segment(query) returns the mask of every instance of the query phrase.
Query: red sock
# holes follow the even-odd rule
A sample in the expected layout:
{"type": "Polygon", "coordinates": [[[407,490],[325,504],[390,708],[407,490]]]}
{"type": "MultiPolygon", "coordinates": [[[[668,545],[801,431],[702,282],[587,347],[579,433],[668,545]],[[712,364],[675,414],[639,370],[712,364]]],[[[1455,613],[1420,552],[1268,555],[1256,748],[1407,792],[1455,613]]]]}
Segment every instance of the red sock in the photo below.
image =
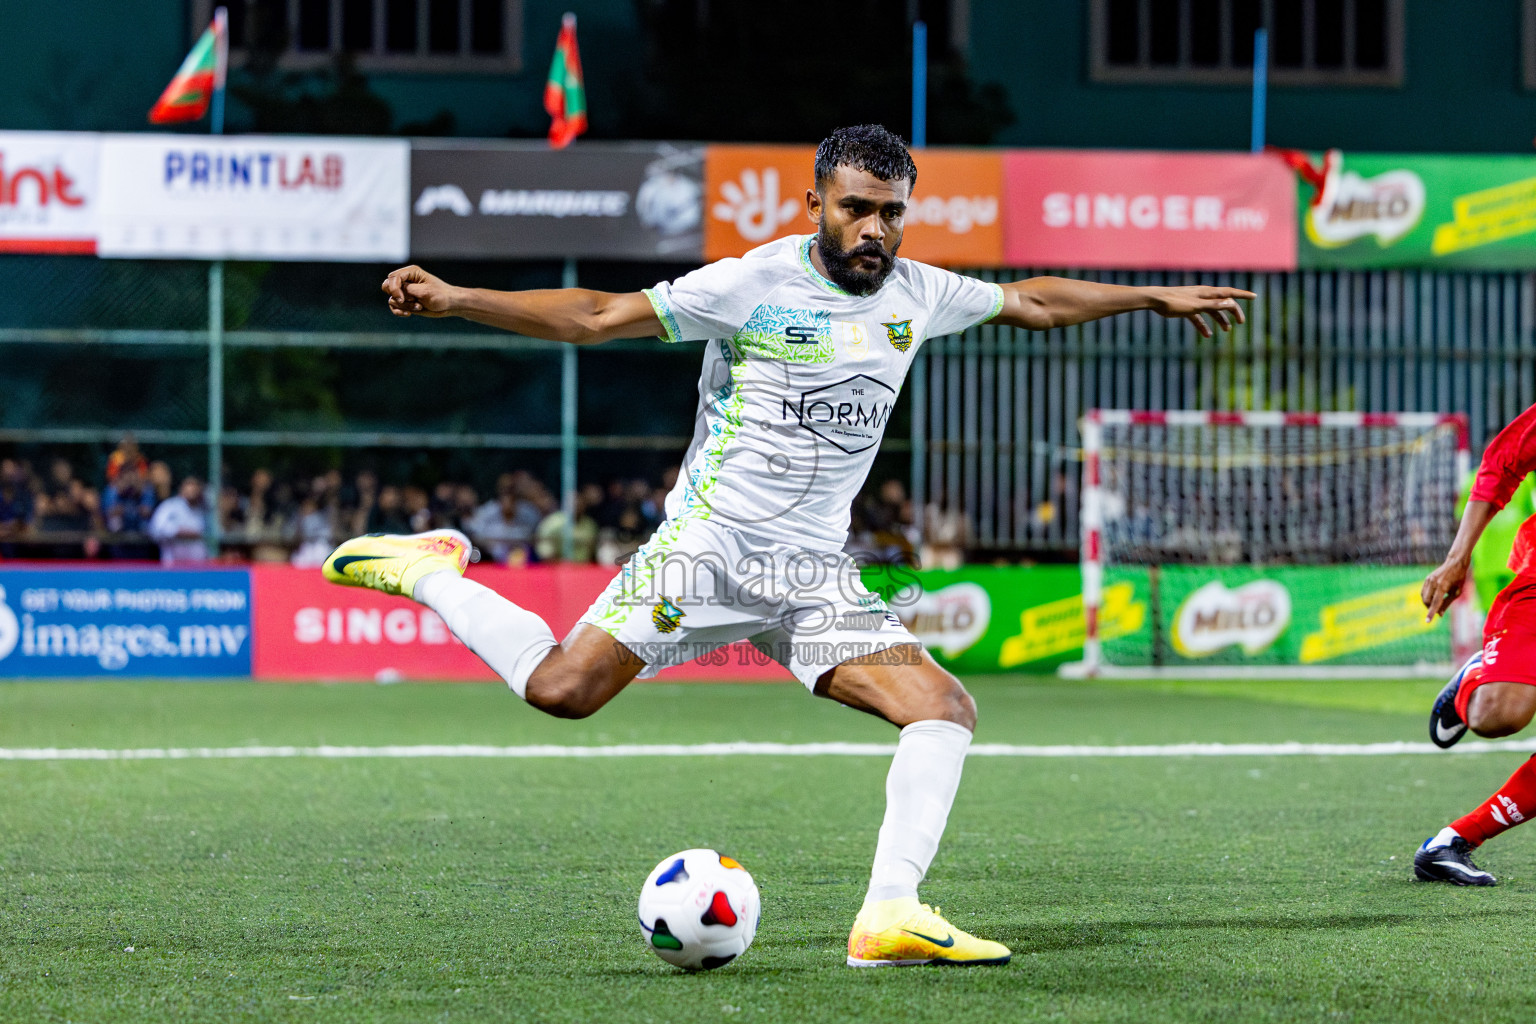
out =
{"type": "Polygon", "coordinates": [[[1480,664],[1468,671],[1458,689],[1454,704],[1456,712],[1463,722],[1468,722],[1467,711],[1471,697],[1476,688],[1489,680],[1485,677],[1484,666],[1480,664]]]}
{"type": "Polygon", "coordinates": [[[1450,827],[1475,847],[1525,820],[1526,815],[1536,813],[1536,756],[1532,756],[1516,770],[1503,787],[1474,811],[1452,823],[1450,827]]]}

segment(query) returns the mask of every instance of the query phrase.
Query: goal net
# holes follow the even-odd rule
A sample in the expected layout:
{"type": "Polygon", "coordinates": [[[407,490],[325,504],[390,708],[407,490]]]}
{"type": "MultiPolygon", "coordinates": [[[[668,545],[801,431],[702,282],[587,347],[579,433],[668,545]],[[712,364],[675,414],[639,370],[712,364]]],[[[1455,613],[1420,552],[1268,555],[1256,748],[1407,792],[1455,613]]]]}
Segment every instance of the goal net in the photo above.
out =
{"type": "Polygon", "coordinates": [[[1457,493],[1468,467],[1467,421],[1460,415],[1093,410],[1083,419],[1084,483],[1082,491],[1082,572],[1086,635],[1083,671],[1089,674],[1354,675],[1439,671],[1453,661],[1453,629],[1443,620],[1428,624],[1418,597],[1423,576],[1442,559],[1455,533],[1457,493]]]}

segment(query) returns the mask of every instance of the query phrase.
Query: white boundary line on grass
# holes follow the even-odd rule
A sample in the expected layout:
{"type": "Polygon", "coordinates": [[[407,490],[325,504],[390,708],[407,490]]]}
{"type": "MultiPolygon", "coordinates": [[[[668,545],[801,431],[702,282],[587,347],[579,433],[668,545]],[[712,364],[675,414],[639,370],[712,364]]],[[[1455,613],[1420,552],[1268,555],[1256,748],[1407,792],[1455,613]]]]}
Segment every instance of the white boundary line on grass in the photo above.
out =
{"type": "MultiPolygon", "coordinates": [[[[829,742],[800,744],[735,742],[731,743],[582,746],[538,745],[514,746],[461,745],[319,746],[264,746],[114,749],[92,748],[0,748],[0,761],[93,761],[317,758],[330,759],[490,758],[494,759],[731,756],[892,756],[895,744],[829,742]]],[[[1380,756],[1443,753],[1429,742],[1397,742],[1369,743],[1198,743],[1155,745],[1058,745],[1038,746],[982,743],[971,745],[970,756],[1029,758],[1119,757],[1157,758],[1169,757],[1380,756]]],[[[1536,752],[1536,739],[1464,742],[1451,751],[1460,754],[1536,752]]]]}

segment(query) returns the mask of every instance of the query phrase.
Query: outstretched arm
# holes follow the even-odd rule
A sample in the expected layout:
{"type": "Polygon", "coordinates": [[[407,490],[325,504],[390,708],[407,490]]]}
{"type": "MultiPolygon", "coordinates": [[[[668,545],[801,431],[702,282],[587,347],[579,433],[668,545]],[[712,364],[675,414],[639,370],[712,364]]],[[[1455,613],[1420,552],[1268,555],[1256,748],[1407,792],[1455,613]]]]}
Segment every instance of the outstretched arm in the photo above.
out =
{"type": "Polygon", "coordinates": [[[1221,330],[1246,321],[1238,299],[1252,300],[1256,294],[1242,289],[1208,286],[1133,287],[1054,277],[1039,277],[1001,285],[1005,297],[1001,313],[989,322],[1037,330],[1071,325],[1135,310],[1151,310],[1165,317],[1189,319],[1203,337],[1213,337],[1213,329],[1205,318],[1209,316],[1221,330]]]}
{"type": "Polygon", "coordinates": [[[1456,536],[1444,562],[1425,579],[1420,595],[1428,611],[1427,620],[1444,613],[1459,594],[1469,571],[1473,550],[1489,522],[1509,501],[1527,475],[1536,470],[1536,406],[1532,406],[1511,422],[1490,442],[1481,462],[1456,536]]]}
{"type": "Polygon", "coordinates": [[[380,286],[388,296],[388,306],[394,316],[458,317],[532,337],[583,345],[621,338],[657,337],[665,330],[644,293],[609,293],[577,288],[518,291],[514,292],[455,287],[414,265],[392,271],[380,286]]]}
{"type": "Polygon", "coordinates": [[[1431,621],[1437,615],[1444,615],[1461,592],[1470,568],[1473,551],[1487,525],[1500,509],[1492,502],[1469,499],[1451,548],[1442,564],[1429,574],[1421,588],[1421,599],[1427,609],[1426,622],[1431,621]]]}

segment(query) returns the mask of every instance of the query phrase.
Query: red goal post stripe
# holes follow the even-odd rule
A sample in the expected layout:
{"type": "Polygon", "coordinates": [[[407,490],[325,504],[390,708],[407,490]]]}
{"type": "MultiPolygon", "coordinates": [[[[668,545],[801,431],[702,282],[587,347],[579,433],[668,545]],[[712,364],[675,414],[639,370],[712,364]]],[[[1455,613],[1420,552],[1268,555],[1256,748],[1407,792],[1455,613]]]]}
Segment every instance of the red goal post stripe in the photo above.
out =
{"type": "Polygon", "coordinates": [[[1151,410],[1091,409],[1085,415],[1085,423],[1099,425],[1208,426],[1367,428],[1373,427],[1430,428],[1438,426],[1455,426],[1457,433],[1459,450],[1469,450],[1468,417],[1462,413],[1403,412],[1397,413],[1334,412],[1294,413],[1267,411],[1151,410]]]}

